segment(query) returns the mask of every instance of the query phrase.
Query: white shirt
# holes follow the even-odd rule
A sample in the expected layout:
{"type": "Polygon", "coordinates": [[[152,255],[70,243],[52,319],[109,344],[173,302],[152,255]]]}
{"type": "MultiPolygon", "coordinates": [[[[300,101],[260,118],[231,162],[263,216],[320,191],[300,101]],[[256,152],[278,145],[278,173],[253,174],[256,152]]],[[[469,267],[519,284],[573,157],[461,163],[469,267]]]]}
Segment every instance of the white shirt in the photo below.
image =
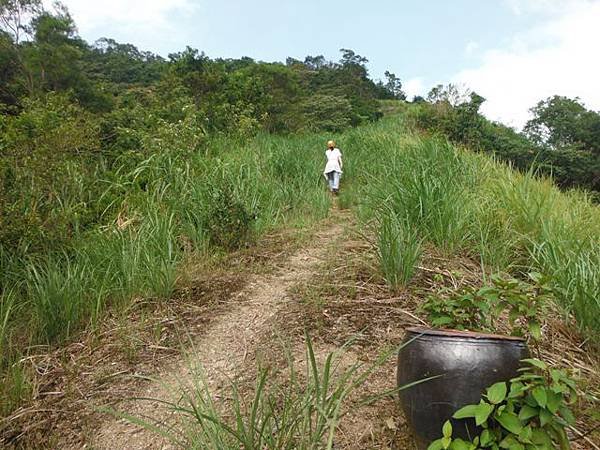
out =
{"type": "Polygon", "coordinates": [[[337,148],[332,149],[327,149],[325,153],[327,160],[326,167],[325,165],[324,175],[333,171],[337,172],[342,173],[342,162],[341,158],[342,156],[341,151],[337,148]]]}

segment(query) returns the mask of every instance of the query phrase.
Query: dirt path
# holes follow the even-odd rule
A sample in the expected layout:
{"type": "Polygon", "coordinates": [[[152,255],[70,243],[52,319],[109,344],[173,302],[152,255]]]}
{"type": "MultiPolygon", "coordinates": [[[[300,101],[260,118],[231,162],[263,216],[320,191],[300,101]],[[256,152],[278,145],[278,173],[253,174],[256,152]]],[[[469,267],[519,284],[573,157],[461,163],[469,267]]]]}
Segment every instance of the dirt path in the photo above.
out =
{"type": "MultiPolygon", "coordinates": [[[[273,320],[290,300],[288,293],[292,287],[308,280],[318,272],[319,267],[326,258],[329,251],[343,233],[344,214],[337,213],[314,236],[307,245],[288,258],[284,268],[269,276],[255,275],[238,295],[240,301],[232,303],[231,308],[210,323],[203,336],[193,342],[191,359],[201,365],[209,390],[216,392],[239,373],[242,368],[254,359],[259,341],[270,331],[273,320]]],[[[105,449],[146,449],[171,448],[167,441],[161,442],[156,435],[126,420],[108,417],[98,428],[97,434],[93,437],[92,448],[105,449]]],[[[135,396],[176,401],[182,387],[193,383],[192,374],[194,362],[183,356],[166,367],[159,369],[157,377],[165,383],[152,383],[135,396]]],[[[119,411],[153,422],[171,425],[175,418],[156,413],[161,410],[155,402],[145,401],[128,401],[118,406],[119,411]]]]}

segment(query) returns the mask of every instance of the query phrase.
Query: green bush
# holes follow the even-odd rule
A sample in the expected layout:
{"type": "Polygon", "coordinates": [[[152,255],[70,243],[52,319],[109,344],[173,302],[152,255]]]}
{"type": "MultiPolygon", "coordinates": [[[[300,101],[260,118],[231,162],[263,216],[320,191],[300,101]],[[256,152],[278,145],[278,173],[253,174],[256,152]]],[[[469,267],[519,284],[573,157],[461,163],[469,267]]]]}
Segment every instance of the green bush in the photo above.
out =
{"type": "Polygon", "coordinates": [[[252,236],[253,226],[256,216],[254,212],[249,211],[242,201],[236,197],[232,187],[222,182],[220,185],[213,185],[209,188],[204,223],[211,244],[230,250],[236,249],[248,244],[252,236]]]}
{"type": "Polygon", "coordinates": [[[498,317],[503,317],[503,313],[508,313],[508,322],[512,330],[512,334],[523,335],[527,332],[535,339],[541,339],[541,331],[539,319],[550,301],[554,300],[553,290],[548,281],[538,274],[532,273],[529,277],[529,282],[497,275],[492,276],[490,284],[477,289],[469,286],[457,292],[450,292],[448,296],[429,296],[421,306],[421,311],[425,313],[432,326],[464,330],[497,332],[496,326],[498,317]]]}

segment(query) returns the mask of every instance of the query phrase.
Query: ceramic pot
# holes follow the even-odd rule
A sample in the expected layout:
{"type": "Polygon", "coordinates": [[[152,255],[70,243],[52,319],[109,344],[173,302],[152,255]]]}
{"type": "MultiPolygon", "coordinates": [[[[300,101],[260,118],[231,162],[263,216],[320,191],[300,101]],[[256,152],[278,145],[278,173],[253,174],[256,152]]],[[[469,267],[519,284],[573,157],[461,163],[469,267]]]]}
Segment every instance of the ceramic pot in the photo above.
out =
{"type": "Polygon", "coordinates": [[[529,353],[523,338],[516,337],[450,330],[439,330],[415,327],[407,329],[404,342],[408,344],[400,350],[398,358],[397,379],[398,387],[433,376],[441,376],[399,392],[400,401],[408,422],[414,434],[420,450],[426,450],[429,444],[442,436],[442,425],[450,418],[452,422],[455,437],[467,438],[477,435],[478,431],[473,420],[461,420],[451,419],[454,412],[467,404],[477,404],[486,388],[499,381],[507,381],[516,376],[521,360],[528,357],[529,353]]]}

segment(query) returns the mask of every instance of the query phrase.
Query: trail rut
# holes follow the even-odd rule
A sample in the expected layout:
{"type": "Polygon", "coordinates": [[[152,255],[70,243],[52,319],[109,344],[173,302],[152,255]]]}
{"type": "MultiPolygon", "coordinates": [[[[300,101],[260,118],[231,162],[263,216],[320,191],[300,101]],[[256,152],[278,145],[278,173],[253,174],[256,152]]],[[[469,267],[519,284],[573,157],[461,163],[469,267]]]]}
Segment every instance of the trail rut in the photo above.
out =
{"type": "MultiPolygon", "coordinates": [[[[192,373],[194,364],[200,364],[208,388],[213,392],[217,392],[254,360],[261,336],[269,332],[274,318],[289,302],[288,291],[295,285],[308,279],[317,272],[321,263],[326,259],[329,250],[341,236],[343,229],[343,218],[338,214],[335,220],[331,219],[312,237],[309,244],[290,256],[286,264],[272,275],[255,275],[238,295],[239,301],[232,302],[231,308],[212,320],[203,335],[190,344],[192,350],[167,366],[159,369],[156,378],[162,382],[152,382],[133,397],[138,397],[176,401],[183,387],[193,384],[192,373]]],[[[98,449],[160,449],[172,448],[168,441],[159,439],[156,435],[126,419],[109,417],[99,426],[91,446],[98,449]]],[[[177,418],[170,415],[154,401],[131,400],[118,405],[117,411],[168,427],[177,427],[177,418]]]]}

